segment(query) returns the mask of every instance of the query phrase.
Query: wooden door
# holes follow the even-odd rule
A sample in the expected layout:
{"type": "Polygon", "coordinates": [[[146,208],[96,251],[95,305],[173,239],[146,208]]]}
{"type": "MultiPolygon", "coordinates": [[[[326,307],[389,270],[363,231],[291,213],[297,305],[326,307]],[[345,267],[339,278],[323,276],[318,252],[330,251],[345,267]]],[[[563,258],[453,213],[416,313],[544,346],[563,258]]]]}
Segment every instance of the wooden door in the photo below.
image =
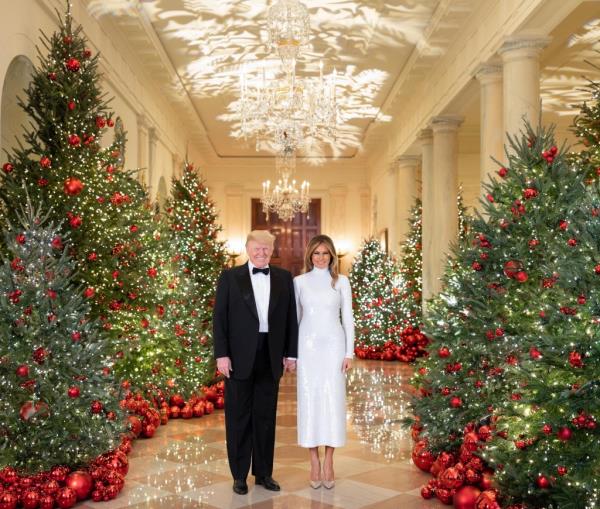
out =
{"type": "Polygon", "coordinates": [[[303,266],[304,251],[310,239],[321,232],[321,199],[312,199],[309,208],[309,214],[296,214],[292,221],[282,222],[276,214],[269,214],[269,222],[262,210],[262,205],[259,199],[252,199],[252,229],[266,229],[276,236],[275,249],[271,260],[272,264],[289,270],[295,276],[300,274],[303,266]]]}

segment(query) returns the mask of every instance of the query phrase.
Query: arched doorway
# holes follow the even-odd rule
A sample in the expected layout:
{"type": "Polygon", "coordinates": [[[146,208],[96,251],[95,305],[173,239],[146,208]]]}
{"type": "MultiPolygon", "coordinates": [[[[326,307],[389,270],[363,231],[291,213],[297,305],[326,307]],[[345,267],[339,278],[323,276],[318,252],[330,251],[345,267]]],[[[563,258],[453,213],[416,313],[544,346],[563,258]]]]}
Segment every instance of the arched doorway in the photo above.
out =
{"type": "Polygon", "coordinates": [[[310,203],[308,215],[298,213],[292,221],[284,222],[280,220],[276,214],[270,214],[268,221],[262,209],[262,204],[259,199],[252,199],[252,229],[266,229],[276,236],[275,248],[271,263],[290,271],[295,276],[300,274],[303,266],[304,251],[310,239],[314,236],[321,233],[321,199],[313,198],[310,203]]]}
{"type": "Polygon", "coordinates": [[[18,98],[25,99],[25,89],[29,86],[34,70],[34,66],[27,56],[19,55],[12,60],[7,70],[2,89],[1,103],[0,132],[0,144],[1,152],[9,151],[17,145],[17,140],[23,141],[24,126],[28,125],[30,119],[26,113],[18,104],[18,98]]]}

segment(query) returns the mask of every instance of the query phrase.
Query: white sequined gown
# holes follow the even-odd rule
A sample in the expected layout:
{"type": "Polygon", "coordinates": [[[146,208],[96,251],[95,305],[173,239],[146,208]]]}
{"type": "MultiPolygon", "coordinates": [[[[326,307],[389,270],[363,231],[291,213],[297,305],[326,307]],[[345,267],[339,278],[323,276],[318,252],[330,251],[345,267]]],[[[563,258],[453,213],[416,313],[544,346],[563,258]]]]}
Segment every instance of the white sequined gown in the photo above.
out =
{"type": "Polygon", "coordinates": [[[298,311],[299,331],[297,370],[297,418],[298,442],[301,447],[312,447],[323,446],[340,447],[346,443],[346,377],[342,370],[343,358],[353,358],[354,340],[354,332],[351,289],[347,277],[340,275],[334,289],[331,285],[332,279],[328,269],[315,269],[294,279],[295,292],[298,311]]]}

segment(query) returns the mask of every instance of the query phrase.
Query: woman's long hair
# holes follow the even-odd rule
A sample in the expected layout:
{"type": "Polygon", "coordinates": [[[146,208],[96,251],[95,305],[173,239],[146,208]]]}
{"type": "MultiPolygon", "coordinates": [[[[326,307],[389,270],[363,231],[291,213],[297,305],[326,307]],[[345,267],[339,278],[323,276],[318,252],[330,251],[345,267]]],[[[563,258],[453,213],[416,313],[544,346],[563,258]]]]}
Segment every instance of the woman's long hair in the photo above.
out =
{"type": "Polygon", "coordinates": [[[312,260],[312,256],[319,245],[323,244],[328,250],[330,254],[329,269],[332,279],[332,287],[335,288],[339,275],[338,259],[333,241],[328,235],[315,235],[309,242],[305,252],[303,273],[311,271],[314,267],[312,260]]]}

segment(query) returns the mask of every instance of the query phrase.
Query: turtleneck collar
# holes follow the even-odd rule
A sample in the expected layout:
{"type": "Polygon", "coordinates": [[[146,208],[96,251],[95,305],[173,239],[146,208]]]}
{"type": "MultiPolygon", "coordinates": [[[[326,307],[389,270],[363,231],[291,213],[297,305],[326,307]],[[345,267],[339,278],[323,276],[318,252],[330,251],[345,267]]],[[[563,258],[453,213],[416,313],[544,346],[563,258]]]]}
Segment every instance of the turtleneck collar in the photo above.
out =
{"type": "Polygon", "coordinates": [[[324,274],[330,275],[329,267],[325,268],[318,268],[315,265],[311,271],[313,273],[321,275],[326,275],[324,274]]]}

